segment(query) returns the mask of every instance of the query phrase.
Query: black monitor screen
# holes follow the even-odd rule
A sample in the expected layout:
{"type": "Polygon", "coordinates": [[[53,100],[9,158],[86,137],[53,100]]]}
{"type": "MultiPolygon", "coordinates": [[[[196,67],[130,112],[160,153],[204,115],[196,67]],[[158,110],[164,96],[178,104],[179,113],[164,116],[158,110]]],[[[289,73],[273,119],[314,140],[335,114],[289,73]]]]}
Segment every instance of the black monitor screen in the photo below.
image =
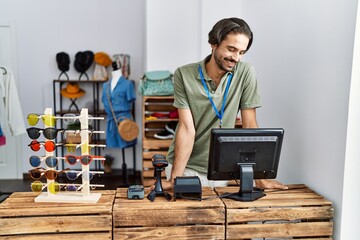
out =
{"type": "MultiPolygon", "coordinates": [[[[208,169],[208,180],[226,180],[241,179],[240,184],[247,184],[252,186],[252,179],[276,179],[279,162],[280,154],[284,132],[282,128],[263,128],[245,129],[235,128],[233,129],[212,129],[211,133],[210,146],[208,169]]],[[[246,186],[241,187],[246,188],[246,186]]]]}

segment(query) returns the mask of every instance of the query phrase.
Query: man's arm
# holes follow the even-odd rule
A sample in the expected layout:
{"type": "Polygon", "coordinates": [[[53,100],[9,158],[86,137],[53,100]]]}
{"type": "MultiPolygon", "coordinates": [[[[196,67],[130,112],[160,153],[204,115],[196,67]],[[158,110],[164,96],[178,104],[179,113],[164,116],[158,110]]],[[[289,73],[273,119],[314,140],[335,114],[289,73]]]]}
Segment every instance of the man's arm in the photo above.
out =
{"type": "MultiPolygon", "coordinates": [[[[242,123],[242,127],[245,128],[256,128],[258,127],[256,119],[256,109],[244,109],[242,110],[241,111],[242,123]]],[[[256,187],[262,188],[273,189],[287,189],[288,187],[279,182],[275,180],[263,179],[256,179],[255,182],[256,187]]]]}
{"type": "Polygon", "coordinates": [[[172,168],[171,176],[169,180],[162,183],[164,190],[172,189],[174,184],[174,179],[178,176],[182,176],[186,167],[188,161],[192,151],[195,137],[195,130],[192,115],[190,109],[178,109],[179,119],[175,141],[175,147],[174,149],[175,153],[175,157],[172,168]]]}
{"type": "Polygon", "coordinates": [[[242,128],[256,128],[258,127],[256,119],[256,109],[254,108],[250,109],[242,109],[241,112],[242,128]]]}

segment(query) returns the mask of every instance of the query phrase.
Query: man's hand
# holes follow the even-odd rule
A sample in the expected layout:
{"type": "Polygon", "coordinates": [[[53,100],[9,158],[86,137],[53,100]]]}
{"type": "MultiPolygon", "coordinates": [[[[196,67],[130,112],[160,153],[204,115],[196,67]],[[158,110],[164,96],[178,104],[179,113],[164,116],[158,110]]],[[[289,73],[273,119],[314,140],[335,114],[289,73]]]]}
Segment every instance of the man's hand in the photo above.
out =
{"type": "Polygon", "coordinates": [[[280,189],[284,190],[288,189],[288,187],[281,183],[275,180],[263,179],[258,179],[254,181],[256,182],[255,183],[256,187],[264,189],[280,189]]]}

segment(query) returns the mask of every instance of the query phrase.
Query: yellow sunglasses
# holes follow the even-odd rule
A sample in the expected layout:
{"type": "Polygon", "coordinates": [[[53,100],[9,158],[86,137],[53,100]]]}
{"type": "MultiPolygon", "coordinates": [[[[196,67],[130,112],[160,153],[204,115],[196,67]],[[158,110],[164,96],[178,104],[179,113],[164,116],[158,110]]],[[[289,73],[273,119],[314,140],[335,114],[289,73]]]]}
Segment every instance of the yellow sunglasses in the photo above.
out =
{"type": "Polygon", "coordinates": [[[41,115],[33,113],[29,113],[31,114],[28,114],[27,119],[28,123],[30,126],[34,126],[38,123],[39,119],[43,119],[42,120],[47,126],[54,127],[56,123],[56,117],[50,114],[41,115]]]}

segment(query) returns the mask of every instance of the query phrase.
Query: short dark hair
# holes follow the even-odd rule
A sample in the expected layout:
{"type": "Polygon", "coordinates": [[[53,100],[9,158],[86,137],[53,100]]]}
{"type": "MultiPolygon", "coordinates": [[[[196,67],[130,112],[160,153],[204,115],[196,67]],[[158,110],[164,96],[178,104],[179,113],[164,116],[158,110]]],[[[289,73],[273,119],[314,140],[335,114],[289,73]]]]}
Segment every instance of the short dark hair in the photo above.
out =
{"type": "Polygon", "coordinates": [[[220,45],[220,44],[225,38],[229,33],[242,33],[246,35],[249,39],[249,43],[247,47],[246,51],[251,47],[253,40],[253,34],[248,24],[243,20],[238,18],[233,17],[231,18],[226,18],[219,21],[215,24],[210,32],[209,31],[208,38],[208,43],[214,45],[220,45]]]}

